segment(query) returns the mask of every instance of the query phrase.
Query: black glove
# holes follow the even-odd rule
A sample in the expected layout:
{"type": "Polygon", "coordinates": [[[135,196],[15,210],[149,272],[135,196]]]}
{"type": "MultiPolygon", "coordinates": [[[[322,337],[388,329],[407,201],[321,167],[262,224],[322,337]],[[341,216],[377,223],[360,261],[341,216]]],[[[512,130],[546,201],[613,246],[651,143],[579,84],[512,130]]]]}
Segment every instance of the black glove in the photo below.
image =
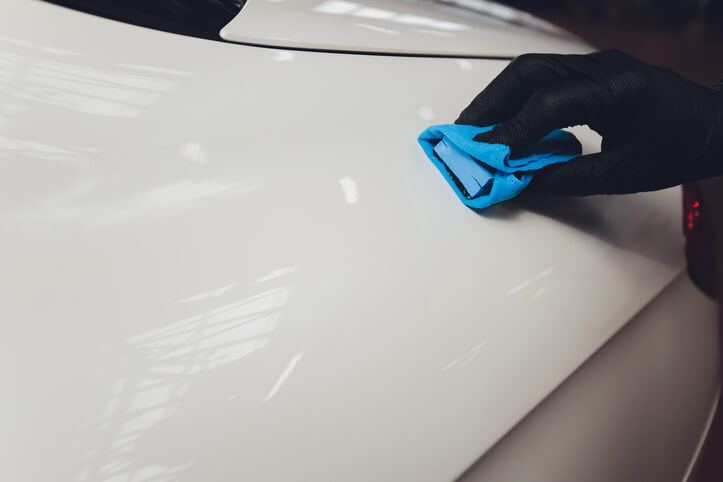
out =
{"type": "Polygon", "coordinates": [[[510,145],[512,152],[533,143],[554,129],[585,124],[603,136],[602,152],[583,156],[568,163],[550,166],[538,171],[528,189],[549,194],[578,195],[624,193],[662,189],[685,182],[723,174],[723,93],[686,80],[670,70],[648,65],[633,57],[618,51],[604,51],[586,55],[557,55],[529,54],[517,57],[461,114],[455,123],[482,126],[501,123],[496,129],[476,136],[475,141],[510,145]]]}

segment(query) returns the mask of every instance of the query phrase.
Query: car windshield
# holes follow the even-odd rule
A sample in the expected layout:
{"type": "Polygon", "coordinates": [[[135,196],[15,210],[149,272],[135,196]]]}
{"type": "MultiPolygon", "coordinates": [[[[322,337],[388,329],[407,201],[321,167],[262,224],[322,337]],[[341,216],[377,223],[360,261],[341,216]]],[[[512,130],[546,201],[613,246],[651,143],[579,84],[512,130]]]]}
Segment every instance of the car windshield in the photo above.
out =
{"type": "Polygon", "coordinates": [[[219,33],[222,28],[240,12],[246,0],[45,0],[51,3],[71,8],[107,18],[159,30],[214,40],[221,40],[219,33]]]}

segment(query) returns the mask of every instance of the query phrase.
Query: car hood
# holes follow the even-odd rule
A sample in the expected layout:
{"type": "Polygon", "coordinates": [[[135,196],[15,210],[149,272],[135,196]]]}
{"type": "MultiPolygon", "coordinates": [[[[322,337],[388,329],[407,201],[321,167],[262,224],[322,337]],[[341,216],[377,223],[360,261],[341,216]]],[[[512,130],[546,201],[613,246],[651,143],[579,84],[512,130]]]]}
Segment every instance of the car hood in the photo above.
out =
{"type": "MultiPolygon", "coordinates": [[[[678,191],[502,205],[479,214],[462,205],[417,144],[417,135],[430,124],[449,122],[506,65],[506,61],[327,54],[239,46],[164,33],[99,18],[41,2],[5,0],[0,17],[0,267],[0,427],[0,480],[35,482],[51,480],[316,481],[451,480],[466,469],[683,270],[678,191]]],[[[587,149],[600,142],[587,130],[576,131],[587,149]]]]}
{"type": "Polygon", "coordinates": [[[304,49],[414,55],[512,57],[528,52],[587,53],[591,48],[569,34],[524,12],[483,0],[410,1],[396,0],[366,0],[359,2],[332,0],[303,0],[285,1],[249,0],[241,11],[220,33],[225,40],[251,44],[304,49]]]}

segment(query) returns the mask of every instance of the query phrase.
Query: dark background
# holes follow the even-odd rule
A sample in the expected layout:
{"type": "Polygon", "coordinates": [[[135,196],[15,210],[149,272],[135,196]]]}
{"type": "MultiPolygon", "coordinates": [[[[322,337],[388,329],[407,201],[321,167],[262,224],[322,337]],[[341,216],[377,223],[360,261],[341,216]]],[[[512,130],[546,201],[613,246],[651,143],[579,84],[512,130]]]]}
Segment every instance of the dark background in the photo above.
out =
{"type": "Polygon", "coordinates": [[[619,49],[632,54],[649,63],[674,69],[689,79],[708,85],[715,85],[723,76],[723,0],[535,0],[507,0],[502,2],[525,10],[564,28],[580,37],[599,49],[619,49]]]}
{"type": "MultiPolygon", "coordinates": [[[[505,0],[499,1],[532,13],[575,34],[598,49],[618,49],[629,53],[649,63],[673,69],[688,79],[710,86],[716,85],[723,77],[723,0],[505,0]]],[[[723,482],[723,406],[719,406],[694,482],[723,482]]],[[[712,255],[718,258],[718,280],[723,280],[723,205],[723,178],[717,178],[700,184],[706,199],[720,206],[713,206],[718,252],[712,255]]],[[[723,300],[723,281],[717,281],[721,294],[718,301],[723,300]]]]}

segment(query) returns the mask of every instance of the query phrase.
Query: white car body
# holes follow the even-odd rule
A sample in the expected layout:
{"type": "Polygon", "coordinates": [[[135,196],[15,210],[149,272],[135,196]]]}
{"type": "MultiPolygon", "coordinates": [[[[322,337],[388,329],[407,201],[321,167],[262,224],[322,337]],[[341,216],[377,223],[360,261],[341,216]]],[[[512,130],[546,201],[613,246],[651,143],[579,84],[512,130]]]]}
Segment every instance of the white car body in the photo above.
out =
{"type": "MultiPolygon", "coordinates": [[[[718,399],[719,362],[715,305],[693,288],[684,270],[679,189],[627,196],[553,200],[527,210],[513,203],[478,214],[462,205],[418,147],[416,137],[429,124],[448,123],[517,54],[527,51],[587,52],[590,48],[575,39],[500,22],[492,26],[458,8],[400,1],[368,2],[364,5],[465,26],[462,32],[368,17],[356,28],[354,16],[313,11],[314,2],[251,1],[222,33],[226,39],[264,46],[216,42],[147,29],[32,0],[4,0],[0,6],[0,291],[2,355],[0,413],[0,480],[17,482],[66,481],[448,481],[452,479],[506,481],[679,481],[688,478],[718,399]],[[308,18],[310,29],[275,36],[274,14],[285,8],[308,18]],[[259,19],[246,31],[245,14],[259,19]]],[[[588,151],[599,148],[599,137],[583,127],[572,129],[588,151]]]]}

